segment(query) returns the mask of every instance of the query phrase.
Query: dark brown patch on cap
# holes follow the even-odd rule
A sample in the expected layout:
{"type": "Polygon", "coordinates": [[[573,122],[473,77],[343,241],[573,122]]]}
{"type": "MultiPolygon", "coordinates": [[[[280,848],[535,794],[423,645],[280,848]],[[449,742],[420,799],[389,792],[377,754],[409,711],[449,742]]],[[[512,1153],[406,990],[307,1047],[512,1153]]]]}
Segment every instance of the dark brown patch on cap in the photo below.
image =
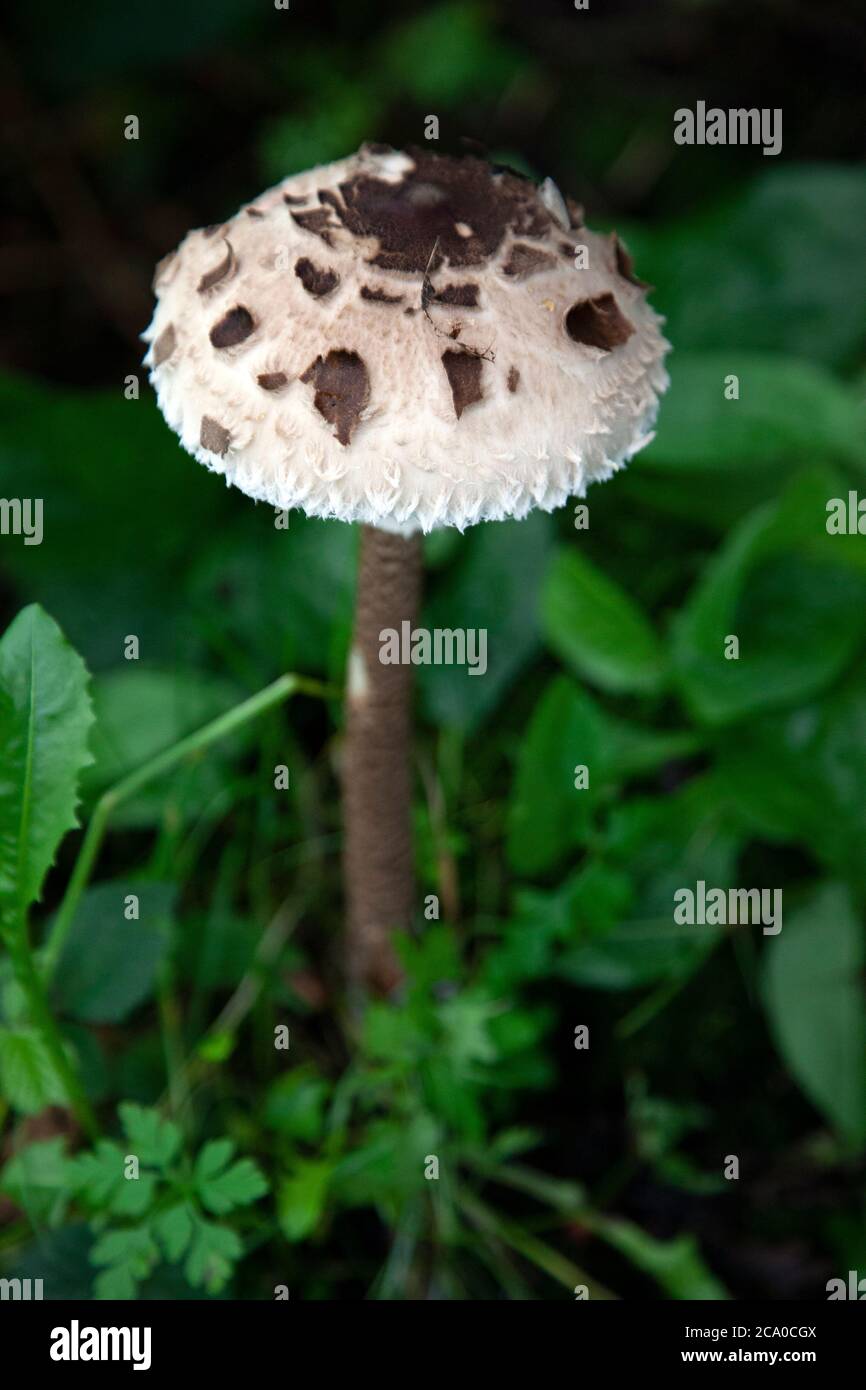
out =
{"type": "Polygon", "coordinates": [[[288,378],[284,372],[274,372],[272,373],[265,373],[257,375],[257,383],[264,391],[277,391],[286,385],[288,378]]]}
{"type": "Polygon", "coordinates": [[[477,284],[470,282],[459,284],[451,284],[433,292],[432,302],[459,307],[478,307],[478,300],[479,288],[477,284]]]}
{"type": "Polygon", "coordinates": [[[507,378],[507,386],[510,393],[516,392],[520,379],[520,372],[516,367],[512,366],[509,370],[507,378]]]}
{"type": "Polygon", "coordinates": [[[170,323],[163,331],[155,341],[153,347],[153,363],[156,367],[170,358],[176,348],[176,336],[174,328],[170,323]]]}
{"type": "Polygon", "coordinates": [[[236,267],[233,249],[229,241],[226,238],[224,243],[226,248],[225,255],[219,264],[212,270],[203,275],[197,287],[198,293],[205,294],[228,277],[236,267]]]}
{"type": "Polygon", "coordinates": [[[396,182],[387,182],[370,174],[359,174],[340,185],[341,204],[330,193],[329,200],[346,228],[357,236],[376,238],[380,246],[371,263],[383,268],[403,272],[424,272],[430,264],[433,249],[452,266],[478,265],[494,255],[508,230],[523,236],[544,236],[552,223],[533,183],[509,171],[499,173],[483,160],[468,156],[454,158],[419,150],[411,152],[415,166],[396,182]],[[458,222],[472,227],[473,236],[463,238],[457,230],[458,222]]]}
{"type": "Polygon", "coordinates": [[[450,386],[456,415],[459,420],[465,408],[483,399],[483,395],[481,387],[482,361],[479,356],[447,348],[442,355],[442,361],[450,386]]]}
{"type": "Polygon", "coordinates": [[[244,341],[253,331],[255,325],[253,317],[249,310],[242,306],[236,306],[227,312],[210,330],[210,341],[215,348],[223,349],[232,347],[244,341]]]}
{"type": "Polygon", "coordinates": [[[403,295],[392,296],[382,289],[370,287],[366,285],[362,285],[360,292],[360,297],[366,301],[392,305],[402,303],[403,295]]]}
{"type": "Polygon", "coordinates": [[[224,456],[230,444],[230,433],[225,428],[208,416],[204,416],[201,421],[200,436],[200,446],[210,452],[224,456]]]}
{"type": "Polygon", "coordinates": [[[570,196],[566,196],[565,200],[569,218],[570,226],[575,229],[583,228],[584,223],[584,208],[579,204],[570,196]]]}
{"type": "Polygon", "coordinates": [[[330,233],[336,227],[332,220],[330,210],[326,207],[318,207],[305,212],[292,212],[291,216],[295,223],[304,230],[319,237],[330,247],[334,244],[330,233]]]}
{"type": "Polygon", "coordinates": [[[626,342],[635,331],[633,326],[620,310],[612,293],[606,292],[593,298],[576,303],[569,310],[565,319],[565,329],[573,341],[607,351],[626,342]]]}
{"type": "Polygon", "coordinates": [[[248,216],[255,219],[262,219],[265,215],[263,211],[257,208],[249,207],[245,210],[248,216]]]}
{"type": "Polygon", "coordinates": [[[315,359],[301,376],[301,382],[314,384],[315,390],[314,404],[319,413],[331,424],[336,425],[336,436],[341,444],[347,445],[359,422],[360,416],[369,399],[370,391],[368,371],[362,358],[353,351],[339,349],[330,351],[324,359],[320,356],[315,359]]]}
{"type": "Polygon", "coordinates": [[[224,224],[210,224],[202,229],[202,234],[206,237],[211,237],[221,230],[224,224]]]}
{"type": "Polygon", "coordinates": [[[505,274],[514,278],[523,279],[550,268],[554,263],[554,258],[550,253],[527,245],[523,243],[515,243],[503,268],[505,274]]]}
{"type": "Polygon", "coordinates": [[[566,242],[563,241],[559,243],[559,248],[562,254],[568,259],[573,259],[576,247],[566,242]]]}
{"type": "Polygon", "coordinates": [[[611,237],[614,253],[615,264],[618,272],[623,278],[640,288],[646,289],[650,288],[648,284],[635,276],[632,256],[613,231],[611,237]]]}
{"type": "Polygon", "coordinates": [[[309,259],[305,257],[297,261],[295,267],[295,274],[300,280],[305,290],[314,297],[324,297],[333,291],[339,283],[340,277],[334,271],[317,266],[309,259]]]}
{"type": "Polygon", "coordinates": [[[309,201],[309,195],[304,195],[300,196],[283,193],[283,199],[284,203],[289,206],[300,206],[309,201]]]}

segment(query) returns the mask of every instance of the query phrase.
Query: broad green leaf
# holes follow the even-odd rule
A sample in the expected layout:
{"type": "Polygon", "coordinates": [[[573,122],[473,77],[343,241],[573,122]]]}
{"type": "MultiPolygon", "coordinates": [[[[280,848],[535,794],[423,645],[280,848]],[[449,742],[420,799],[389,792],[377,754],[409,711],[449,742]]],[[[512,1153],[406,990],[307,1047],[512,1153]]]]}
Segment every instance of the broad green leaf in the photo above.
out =
{"type": "Polygon", "coordinates": [[[164,1171],[180,1151],[182,1137],[179,1127],[172,1121],[164,1119],[156,1110],[128,1102],[118,1106],[118,1112],[124,1131],[139,1162],[164,1171]]]}
{"type": "Polygon", "coordinates": [[[559,676],[548,685],[535,709],[525,736],[521,741],[509,808],[507,852],[512,866],[519,874],[533,875],[554,866],[569,849],[585,840],[595,793],[602,776],[600,757],[600,720],[595,702],[569,679],[559,676]],[[588,769],[588,787],[577,789],[575,771],[579,764],[588,769]]]}
{"type": "Polygon", "coordinates": [[[423,702],[430,717],[438,724],[471,728],[495,708],[519,672],[535,655],[539,647],[538,612],[540,590],[549,555],[552,519],[537,510],[521,521],[490,522],[471,527],[461,539],[459,558],[434,590],[422,618],[426,629],[479,630],[486,634],[487,671],[470,675],[468,666],[419,666],[417,676],[423,702]]]}
{"type": "Polygon", "coordinates": [[[327,1080],[321,1076],[310,1066],[300,1066],[280,1077],[270,1086],[265,1102],[263,1120],[268,1128],[293,1139],[314,1144],[320,1137],[324,1128],[325,1109],[331,1089],[327,1080]]]}
{"type": "Polygon", "coordinates": [[[205,1145],[198,1156],[194,1169],[194,1181],[197,1193],[203,1205],[215,1215],[223,1215],[237,1207],[253,1203],[268,1190],[268,1185],[257,1165],[248,1157],[229,1163],[235,1146],[228,1140],[214,1140],[205,1145]]]}
{"type": "Polygon", "coordinates": [[[661,686],[664,672],[662,650],[650,623],[624,591],[576,550],[561,548],[556,554],[545,583],[542,601],[542,620],[548,643],[560,658],[580,676],[611,692],[651,693],[661,686]]]}
{"type": "Polygon", "coordinates": [[[768,943],[765,971],[765,999],[776,1043],[790,1071],[813,1103],[844,1136],[860,1145],[866,1143],[866,991],[863,984],[866,961],[866,932],[845,886],[828,882],[816,891],[809,903],[784,922],[781,932],[768,943]]]}
{"type": "Polygon", "coordinates": [[[825,527],[826,481],[821,473],[797,477],[780,500],[761,508],[744,519],[710,561],[674,625],[672,650],[675,670],[686,699],[697,718],[709,724],[722,724],[759,710],[793,704],[824,688],[852,659],[866,634],[866,576],[834,561],[825,527]],[[739,656],[725,656],[729,637],[738,638],[739,656]]]}
{"type": "Polygon", "coordinates": [[[34,1029],[0,1029],[0,1094],[14,1109],[26,1114],[34,1114],[50,1105],[67,1103],[63,1084],[41,1037],[34,1029]]]}
{"type": "Polygon", "coordinates": [[[776,351],[831,365],[849,362],[866,341],[866,327],[862,307],[866,299],[866,262],[862,254],[862,228],[866,223],[866,172],[857,166],[825,163],[769,166],[741,193],[724,203],[667,226],[637,230],[630,242],[642,275],[658,287],[652,301],[667,317],[666,334],[678,349],[776,351]]]}
{"type": "Polygon", "coordinates": [[[656,437],[641,458],[641,466],[688,479],[688,474],[700,474],[704,488],[709,481],[723,483],[732,472],[765,470],[776,479],[804,464],[836,460],[866,466],[862,406],[853,392],[823,368],[794,358],[729,350],[725,352],[675,354],[671,365],[671,386],[662,403],[656,437]],[[728,400],[725,389],[731,376],[738,378],[738,398],[728,400]]]}
{"type": "MultiPolygon", "coordinates": [[[[226,680],[191,671],[140,669],[135,664],[94,677],[93,702],[96,722],[91,741],[93,764],[84,774],[81,788],[86,795],[98,794],[231,707],[241,699],[238,689],[226,680]]],[[[172,816],[199,817],[218,811],[223,804],[217,794],[229,781],[229,760],[250,744],[251,729],[243,729],[213,747],[205,758],[192,760],[146,787],[112,812],[112,826],[140,827],[162,823],[169,806],[172,816]]]]}
{"type": "Polygon", "coordinates": [[[861,663],[834,692],[780,715],[764,715],[739,728],[736,739],[724,739],[720,745],[717,764],[724,791],[752,834],[774,841],[797,841],[829,867],[832,874],[844,876],[866,890],[866,801],[862,795],[866,779],[866,667],[861,663]]]}
{"type": "Polygon", "coordinates": [[[35,604],[21,611],[0,640],[0,918],[22,911],[40,896],[43,880],[65,833],[77,824],[76,810],[79,773],[89,760],[87,740],[93,716],[87,688],[88,676],[84,665],[51,618],[35,604]]]}
{"type": "Polygon", "coordinates": [[[329,1160],[311,1159],[298,1159],[291,1175],[282,1182],[277,1194],[278,1218],[280,1227],[286,1239],[292,1242],[302,1241],[315,1230],[324,1212],[334,1164],[329,1160]]]}
{"type": "Polygon", "coordinates": [[[153,993],[159,969],[170,947],[174,888],[163,883],[113,882],[100,884],[86,892],[78,905],[60,959],[55,981],[55,993],[60,1009],[82,1022],[105,1024],[120,1022],[153,993]],[[128,917],[127,898],[133,894],[138,900],[138,917],[128,917]]]}

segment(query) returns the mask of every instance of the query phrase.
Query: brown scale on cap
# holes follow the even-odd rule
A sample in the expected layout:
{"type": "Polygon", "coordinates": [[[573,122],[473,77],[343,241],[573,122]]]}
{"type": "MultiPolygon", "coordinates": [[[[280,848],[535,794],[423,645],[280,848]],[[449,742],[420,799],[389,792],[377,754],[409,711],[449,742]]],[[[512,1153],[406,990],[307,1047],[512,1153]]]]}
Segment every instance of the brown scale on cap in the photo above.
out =
{"type": "Polygon", "coordinates": [[[389,295],[385,290],[378,288],[373,288],[365,284],[361,286],[360,297],[365,301],[391,305],[396,305],[402,303],[403,299],[403,295],[389,295]]]}
{"type": "Polygon", "coordinates": [[[173,325],[169,325],[154,342],[153,349],[153,358],[154,366],[158,366],[169,359],[175,350],[176,344],[176,335],[173,325]]]}
{"type": "Polygon", "coordinates": [[[394,183],[362,172],[339,185],[340,200],[329,190],[325,199],[344,225],[354,236],[377,239],[379,248],[371,263],[388,270],[423,273],[431,268],[431,250],[438,247],[437,265],[445,260],[452,266],[481,265],[495,254],[508,231],[527,237],[546,235],[552,222],[549,213],[539,204],[534,185],[511,171],[499,172],[475,157],[450,158],[415,149],[412,153],[415,165],[394,183]],[[458,225],[473,229],[470,236],[461,235],[458,225]]]}
{"type": "Polygon", "coordinates": [[[607,292],[572,305],[565,318],[565,327],[569,337],[575,342],[608,351],[625,343],[635,330],[633,326],[620,310],[612,293],[607,292]]]}
{"type": "Polygon", "coordinates": [[[611,236],[614,253],[614,259],[617,272],[625,279],[637,287],[647,290],[651,288],[648,283],[635,276],[634,271],[633,259],[628,251],[619,239],[614,231],[611,236]]]}
{"type": "Polygon", "coordinates": [[[479,288],[477,284],[470,282],[459,284],[450,284],[432,293],[431,302],[458,307],[466,307],[471,308],[478,307],[479,288]]]}
{"type": "Polygon", "coordinates": [[[295,223],[304,230],[317,236],[329,246],[333,246],[333,240],[331,235],[334,225],[329,210],[324,207],[318,207],[305,212],[292,212],[291,216],[295,223]]]}
{"type": "Polygon", "coordinates": [[[540,249],[528,246],[523,243],[516,243],[511,249],[508,259],[503,267],[504,274],[519,279],[525,279],[530,276],[549,269],[555,264],[554,257],[549,253],[540,249]]]}
{"type": "Polygon", "coordinates": [[[266,391],[275,391],[279,390],[286,385],[288,380],[287,376],[284,372],[260,373],[256,379],[260,388],[266,391]]]}
{"type": "Polygon", "coordinates": [[[237,267],[231,244],[226,238],[224,242],[226,249],[224,257],[216,267],[201,277],[197,287],[198,293],[205,294],[230,276],[237,267]]]}
{"type": "Polygon", "coordinates": [[[289,206],[302,206],[309,201],[308,195],[300,196],[284,193],[283,198],[284,203],[289,206]]]}
{"type": "Polygon", "coordinates": [[[204,416],[201,421],[200,434],[200,446],[210,452],[223,456],[227,451],[231,442],[229,431],[208,416],[204,416]]]}
{"type": "Polygon", "coordinates": [[[458,420],[469,406],[482,400],[483,394],[481,386],[482,368],[482,360],[480,356],[450,349],[443,352],[441,360],[450,385],[455,412],[458,420]]]}
{"type": "Polygon", "coordinates": [[[324,359],[320,356],[315,359],[301,376],[300,380],[315,387],[314,405],[327,422],[336,426],[336,437],[343,446],[348,445],[370,396],[369,376],[365,363],[357,353],[343,349],[330,350],[324,359]]]}
{"type": "Polygon", "coordinates": [[[236,306],[230,310],[211,328],[209,336],[213,346],[219,350],[235,346],[246,340],[254,330],[255,324],[253,317],[249,310],[243,306],[236,306]]]}
{"type": "Polygon", "coordinates": [[[340,277],[336,272],[318,266],[308,258],[304,257],[297,261],[295,267],[295,274],[300,280],[304,288],[312,297],[321,298],[331,293],[340,284],[340,277]]]}
{"type": "Polygon", "coordinates": [[[512,393],[516,392],[520,379],[520,372],[516,367],[512,366],[509,370],[507,378],[507,389],[512,393]]]}

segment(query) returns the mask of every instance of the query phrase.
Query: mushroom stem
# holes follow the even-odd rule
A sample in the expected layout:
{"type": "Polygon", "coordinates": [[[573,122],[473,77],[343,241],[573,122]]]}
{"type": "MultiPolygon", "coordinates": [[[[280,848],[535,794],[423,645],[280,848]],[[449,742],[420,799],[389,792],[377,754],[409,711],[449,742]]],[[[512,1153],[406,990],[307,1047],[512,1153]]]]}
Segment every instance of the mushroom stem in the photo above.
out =
{"type": "Polygon", "coordinates": [[[354,637],[349,657],[343,778],[345,887],[348,909],[348,971],[352,984],[385,995],[400,981],[401,972],[392,941],[392,931],[409,927],[415,906],[411,808],[412,665],[382,663],[380,656],[384,631],[393,630],[400,639],[403,623],[415,621],[421,592],[422,552],[420,536],[405,537],[368,526],[362,526],[354,637]]]}

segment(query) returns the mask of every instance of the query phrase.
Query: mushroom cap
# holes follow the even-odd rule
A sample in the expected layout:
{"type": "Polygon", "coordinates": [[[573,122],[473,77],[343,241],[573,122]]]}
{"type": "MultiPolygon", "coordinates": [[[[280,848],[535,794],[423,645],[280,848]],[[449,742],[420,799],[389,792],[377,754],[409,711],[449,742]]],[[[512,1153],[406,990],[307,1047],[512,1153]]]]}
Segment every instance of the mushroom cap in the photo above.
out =
{"type": "Polygon", "coordinates": [[[479,159],[366,145],[355,156],[288,178],[221,225],[193,231],[155,270],[156,311],[146,334],[148,366],[161,411],[187,451],[250,496],[278,507],[409,532],[526,515],[533,508],[552,510],[619,468],[651,438],[659,397],[669,381],[662,361],[669,344],[619,241],[586,230],[580,209],[548,180],[541,185],[479,159]]]}

